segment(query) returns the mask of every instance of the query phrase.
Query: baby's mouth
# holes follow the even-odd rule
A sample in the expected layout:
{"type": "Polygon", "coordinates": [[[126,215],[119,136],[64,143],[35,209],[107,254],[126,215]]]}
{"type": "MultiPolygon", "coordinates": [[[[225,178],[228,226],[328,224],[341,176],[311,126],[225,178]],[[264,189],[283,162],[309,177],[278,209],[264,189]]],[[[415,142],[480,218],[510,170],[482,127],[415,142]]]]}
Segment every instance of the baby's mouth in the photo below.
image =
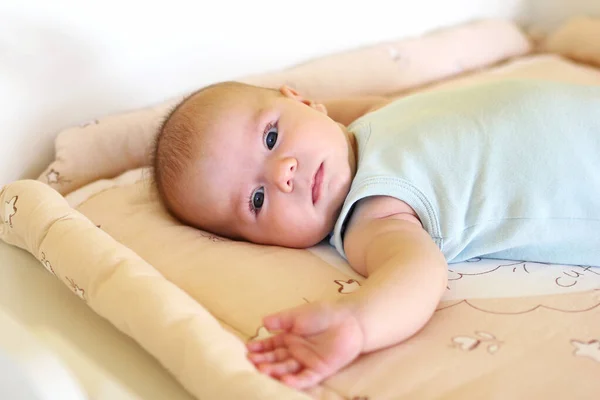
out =
{"type": "Polygon", "coordinates": [[[320,197],[323,178],[324,168],[323,163],[321,163],[313,178],[313,182],[311,187],[312,191],[312,199],[313,205],[316,204],[320,197]]]}

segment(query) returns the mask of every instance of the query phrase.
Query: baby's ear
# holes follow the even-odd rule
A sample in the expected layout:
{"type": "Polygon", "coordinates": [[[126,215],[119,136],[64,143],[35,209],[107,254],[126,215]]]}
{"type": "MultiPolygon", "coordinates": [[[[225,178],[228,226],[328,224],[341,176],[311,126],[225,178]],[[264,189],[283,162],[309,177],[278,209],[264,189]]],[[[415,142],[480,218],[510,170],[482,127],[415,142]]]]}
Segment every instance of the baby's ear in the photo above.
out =
{"type": "Polygon", "coordinates": [[[280,93],[286,97],[290,98],[291,99],[303,102],[305,101],[303,97],[295,89],[287,85],[284,85],[279,88],[280,93]]]}
{"type": "Polygon", "coordinates": [[[327,111],[324,105],[305,98],[301,95],[294,89],[286,85],[282,85],[279,90],[284,96],[297,101],[301,102],[314,109],[327,115],[327,111]]]}

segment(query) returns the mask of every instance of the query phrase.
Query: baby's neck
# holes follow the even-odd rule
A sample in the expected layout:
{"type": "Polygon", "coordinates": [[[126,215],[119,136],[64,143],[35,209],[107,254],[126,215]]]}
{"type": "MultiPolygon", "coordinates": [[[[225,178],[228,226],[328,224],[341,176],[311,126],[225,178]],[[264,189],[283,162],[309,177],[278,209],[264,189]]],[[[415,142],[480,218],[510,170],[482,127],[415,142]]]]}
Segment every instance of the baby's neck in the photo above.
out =
{"type": "Polygon", "coordinates": [[[358,151],[357,142],[355,135],[351,132],[342,124],[338,123],[347,140],[348,144],[348,160],[350,167],[352,180],[356,173],[358,155],[358,151]]]}

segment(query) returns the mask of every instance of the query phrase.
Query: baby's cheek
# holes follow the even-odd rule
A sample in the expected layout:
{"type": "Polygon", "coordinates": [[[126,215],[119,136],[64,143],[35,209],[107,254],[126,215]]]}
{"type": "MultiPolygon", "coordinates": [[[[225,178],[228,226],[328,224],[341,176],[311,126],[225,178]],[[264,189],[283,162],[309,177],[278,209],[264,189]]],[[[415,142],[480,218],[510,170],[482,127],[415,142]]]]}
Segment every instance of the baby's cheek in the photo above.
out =
{"type": "Polygon", "coordinates": [[[278,225],[282,228],[279,233],[279,236],[283,238],[293,247],[310,247],[319,242],[322,238],[322,226],[310,216],[306,215],[306,213],[290,213],[285,214],[278,225]]]}

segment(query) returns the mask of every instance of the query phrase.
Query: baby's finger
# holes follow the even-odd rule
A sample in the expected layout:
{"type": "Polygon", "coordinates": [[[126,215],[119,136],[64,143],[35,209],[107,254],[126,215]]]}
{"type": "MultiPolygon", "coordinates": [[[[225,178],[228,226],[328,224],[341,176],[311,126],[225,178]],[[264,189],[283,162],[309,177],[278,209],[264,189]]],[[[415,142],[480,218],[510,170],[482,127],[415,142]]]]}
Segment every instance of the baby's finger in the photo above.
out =
{"type": "Polygon", "coordinates": [[[300,371],[302,367],[299,362],[294,359],[287,359],[286,361],[270,364],[262,364],[257,366],[258,370],[266,374],[275,378],[291,374],[295,374],[300,371]]]}
{"type": "Polygon", "coordinates": [[[276,331],[286,331],[291,329],[293,325],[294,315],[290,310],[286,310],[277,314],[267,316],[263,319],[263,323],[266,328],[271,332],[276,331]]]}
{"type": "Polygon", "coordinates": [[[277,348],[285,346],[284,345],[283,335],[280,334],[263,340],[249,342],[245,345],[249,351],[256,352],[265,352],[272,351],[277,348]]]}
{"type": "Polygon", "coordinates": [[[264,342],[262,341],[252,341],[254,342],[250,342],[246,343],[246,347],[249,351],[254,352],[259,352],[263,351],[264,346],[264,342]]]}
{"type": "Polygon", "coordinates": [[[280,381],[290,387],[300,390],[306,389],[311,387],[319,383],[324,377],[321,375],[310,369],[306,369],[296,375],[291,374],[280,377],[280,381]]]}
{"type": "Polygon", "coordinates": [[[247,356],[252,362],[256,364],[263,363],[270,363],[281,362],[286,360],[291,356],[288,350],[284,348],[278,348],[273,351],[261,353],[251,353],[247,356]]]}

